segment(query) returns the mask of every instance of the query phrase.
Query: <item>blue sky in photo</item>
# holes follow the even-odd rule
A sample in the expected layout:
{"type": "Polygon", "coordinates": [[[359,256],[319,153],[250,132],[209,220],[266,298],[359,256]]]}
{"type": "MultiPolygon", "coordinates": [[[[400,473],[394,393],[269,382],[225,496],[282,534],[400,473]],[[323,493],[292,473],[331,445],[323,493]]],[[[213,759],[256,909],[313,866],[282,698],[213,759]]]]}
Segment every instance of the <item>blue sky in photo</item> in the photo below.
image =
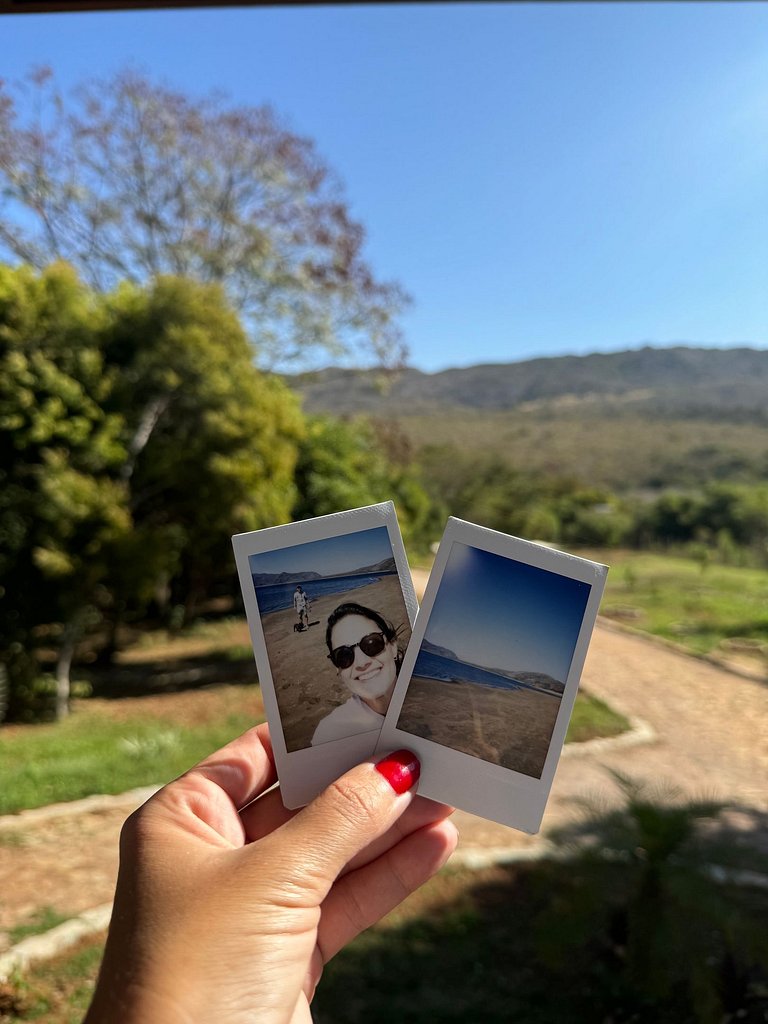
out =
{"type": "Polygon", "coordinates": [[[430,642],[453,651],[461,660],[487,668],[543,672],[562,682],[566,679],[591,587],[586,583],[461,543],[453,543],[427,626],[426,637],[430,642]]]}
{"type": "Polygon", "coordinates": [[[687,343],[707,346],[768,345],[768,130],[768,5],[764,3],[495,3],[202,9],[7,16],[0,18],[0,75],[16,80],[33,64],[50,63],[64,87],[132,65],[173,86],[200,96],[219,89],[241,104],[270,103],[293,131],[311,137],[343,182],[352,213],[367,227],[367,257],[378,277],[399,280],[415,301],[402,321],[413,365],[426,369],[539,356],[687,343]]]}
{"type": "Polygon", "coordinates": [[[393,557],[392,547],[386,527],[376,527],[371,529],[282,548],[248,556],[251,573],[276,573],[316,572],[322,575],[341,575],[379,562],[384,559],[393,557]]]}

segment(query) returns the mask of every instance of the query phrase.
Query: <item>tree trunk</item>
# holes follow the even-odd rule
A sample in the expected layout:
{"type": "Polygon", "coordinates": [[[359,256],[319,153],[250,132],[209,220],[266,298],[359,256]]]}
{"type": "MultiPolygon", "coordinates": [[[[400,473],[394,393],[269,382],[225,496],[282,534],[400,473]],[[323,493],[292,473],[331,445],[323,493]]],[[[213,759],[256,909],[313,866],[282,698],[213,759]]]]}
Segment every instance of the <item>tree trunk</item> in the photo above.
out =
{"type": "Polygon", "coordinates": [[[61,721],[69,714],[70,688],[70,673],[76,642],[79,632],[79,616],[75,615],[65,626],[56,665],[56,696],[55,715],[56,721],[61,721]]]}
{"type": "Polygon", "coordinates": [[[136,429],[129,445],[128,457],[121,471],[122,478],[127,481],[132,476],[138,456],[143,450],[149,441],[158,422],[170,403],[171,395],[160,395],[148,402],[143,411],[136,429]]]}
{"type": "Polygon", "coordinates": [[[4,664],[0,663],[0,725],[4,721],[8,710],[10,699],[10,687],[7,670],[4,664]]]}

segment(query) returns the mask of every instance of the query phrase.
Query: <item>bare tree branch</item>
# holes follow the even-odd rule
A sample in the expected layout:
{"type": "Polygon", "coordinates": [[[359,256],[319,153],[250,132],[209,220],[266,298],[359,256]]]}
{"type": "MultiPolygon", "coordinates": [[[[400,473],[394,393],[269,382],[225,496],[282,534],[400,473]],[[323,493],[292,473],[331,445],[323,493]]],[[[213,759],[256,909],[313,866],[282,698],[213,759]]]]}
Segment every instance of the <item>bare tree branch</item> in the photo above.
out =
{"type": "Polygon", "coordinates": [[[96,289],[107,290],[123,279],[141,282],[164,273],[221,283],[245,321],[262,364],[283,364],[293,359],[307,361],[320,352],[343,353],[358,349],[383,365],[396,365],[405,355],[397,318],[409,299],[398,284],[378,281],[364,258],[365,229],[350,217],[338,180],[321,159],[311,141],[286,130],[269,106],[233,106],[220,96],[197,99],[158,84],[130,69],[105,80],[82,85],[65,101],[56,90],[52,76],[44,69],[14,88],[0,82],[0,253],[41,267],[57,259],[69,260],[96,289]]]}

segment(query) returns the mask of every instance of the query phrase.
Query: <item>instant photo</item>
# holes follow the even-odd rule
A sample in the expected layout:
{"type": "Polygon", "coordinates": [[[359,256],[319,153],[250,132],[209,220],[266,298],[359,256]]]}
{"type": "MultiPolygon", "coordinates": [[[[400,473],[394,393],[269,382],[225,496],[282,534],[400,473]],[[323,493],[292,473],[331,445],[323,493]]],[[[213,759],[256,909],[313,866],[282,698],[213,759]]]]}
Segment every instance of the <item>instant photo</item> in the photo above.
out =
{"type": "Polygon", "coordinates": [[[283,794],[287,806],[299,806],[352,765],[373,753],[411,634],[411,625],[417,605],[393,505],[389,503],[233,537],[233,543],[283,794]]]}
{"type": "Polygon", "coordinates": [[[422,759],[421,793],[530,832],[538,829],[565,734],[607,571],[605,566],[451,519],[440,547],[411,644],[379,741],[379,750],[409,747],[422,759]]]}

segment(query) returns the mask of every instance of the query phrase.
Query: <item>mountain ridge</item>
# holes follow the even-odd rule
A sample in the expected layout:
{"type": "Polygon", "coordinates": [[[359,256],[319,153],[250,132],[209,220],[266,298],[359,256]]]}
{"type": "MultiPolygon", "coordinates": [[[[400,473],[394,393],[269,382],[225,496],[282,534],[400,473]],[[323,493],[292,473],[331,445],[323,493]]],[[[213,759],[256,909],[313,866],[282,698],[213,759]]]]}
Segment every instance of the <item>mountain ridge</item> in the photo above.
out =
{"type": "Polygon", "coordinates": [[[301,583],[334,578],[338,576],[348,576],[396,572],[396,565],[394,556],[389,556],[376,563],[345,572],[333,574],[321,574],[315,571],[304,570],[300,571],[275,573],[252,573],[252,578],[255,586],[280,585],[290,583],[301,583]]]}
{"type": "Polygon", "coordinates": [[[707,415],[712,409],[751,412],[764,418],[768,385],[768,350],[746,347],[716,349],[685,346],[661,348],[645,347],[619,352],[543,357],[506,363],[487,363],[429,373],[410,367],[394,372],[329,368],[284,378],[302,396],[307,412],[363,412],[375,415],[436,412],[450,408],[482,410],[509,410],[567,402],[588,407],[593,411],[614,411],[618,405],[640,412],[659,412],[665,415],[707,415]]]}

